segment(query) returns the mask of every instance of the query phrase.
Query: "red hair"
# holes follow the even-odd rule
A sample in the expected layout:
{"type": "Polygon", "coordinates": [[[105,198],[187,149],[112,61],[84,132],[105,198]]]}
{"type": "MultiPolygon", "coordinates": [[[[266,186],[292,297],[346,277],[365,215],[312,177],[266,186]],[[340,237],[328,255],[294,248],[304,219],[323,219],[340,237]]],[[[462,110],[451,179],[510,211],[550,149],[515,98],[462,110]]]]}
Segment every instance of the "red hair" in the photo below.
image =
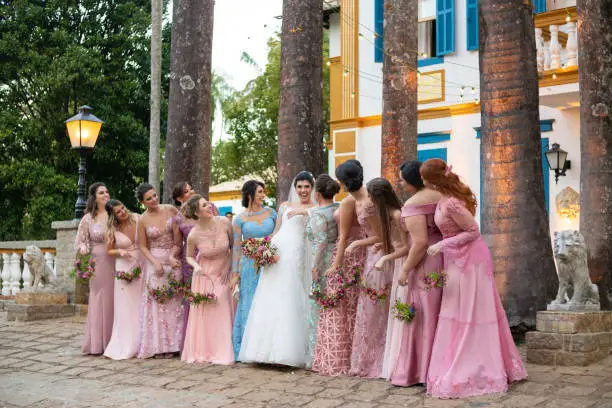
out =
{"type": "Polygon", "coordinates": [[[452,172],[450,168],[444,160],[433,158],[425,161],[420,168],[420,172],[422,179],[444,195],[456,198],[464,202],[466,207],[474,216],[477,204],[476,196],[466,184],[462,182],[456,174],[452,172]]]}

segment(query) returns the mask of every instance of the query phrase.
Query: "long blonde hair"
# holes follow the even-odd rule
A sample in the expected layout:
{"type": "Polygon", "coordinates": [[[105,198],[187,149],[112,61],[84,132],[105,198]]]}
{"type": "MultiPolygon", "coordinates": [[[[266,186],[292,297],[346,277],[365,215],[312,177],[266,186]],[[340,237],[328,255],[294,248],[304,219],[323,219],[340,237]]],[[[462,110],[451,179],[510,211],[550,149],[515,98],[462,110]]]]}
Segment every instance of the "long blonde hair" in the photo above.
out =
{"type": "MultiPolygon", "coordinates": [[[[116,217],[114,212],[114,208],[118,206],[123,206],[125,207],[123,203],[115,199],[111,199],[105,204],[105,208],[108,215],[107,230],[106,238],[108,243],[113,246],[115,242],[115,232],[118,225],[119,221],[116,217]]],[[[132,224],[136,222],[134,215],[126,208],[127,213],[128,211],[128,224],[132,224]]]]}

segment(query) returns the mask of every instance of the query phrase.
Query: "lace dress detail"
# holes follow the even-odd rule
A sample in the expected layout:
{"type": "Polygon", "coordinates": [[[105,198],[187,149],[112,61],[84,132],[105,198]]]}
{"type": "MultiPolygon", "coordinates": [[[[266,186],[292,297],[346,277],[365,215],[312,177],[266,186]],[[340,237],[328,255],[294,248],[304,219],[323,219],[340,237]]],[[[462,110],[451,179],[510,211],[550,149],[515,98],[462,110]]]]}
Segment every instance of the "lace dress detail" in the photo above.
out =
{"type": "MultiPolygon", "coordinates": [[[[382,374],[389,308],[389,298],[380,302],[373,302],[363,291],[359,293],[352,350],[350,375],[372,378],[379,378],[382,374]]],[[[365,285],[379,290],[389,288],[392,280],[394,266],[387,263],[382,270],[377,270],[374,265],[385,254],[380,250],[376,251],[372,245],[366,249],[366,260],[362,280],[365,285]]],[[[369,222],[369,218],[377,215],[377,208],[370,202],[361,208],[357,207],[357,219],[367,236],[373,236],[374,232],[369,222]]]]}
{"type": "MultiPolygon", "coordinates": [[[[186,262],[186,254],[187,238],[189,234],[194,227],[196,223],[190,222],[180,212],[174,217],[174,221],[177,225],[181,236],[181,269],[183,277],[183,282],[188,285],[191,284],[193,269],[191,265],[186,262]]],[[[190,308],[189,302],[184,301],[184,306],[185,310],[184,317],[184,330],[186,330],[190,308]]],[[[197,248],[194,255],[197,256],[197,248]]],[[[183,348],[183,344],[181,344],[181,351],[183,348]]],[[[184,341],[185,336],[183,336],[184,341]]]]}
{"type": "MultiPolygon", "coordinates": [[[[338,204],[333,204],[322,208],[316,207],[310,211],[310,216],[306,228],[306,233],[312,254],[313,262],[313,269],[317,270],[320,276],[317,283],[322,290],[325,290],[326,280],[325,272],[330,266],[336,243],[338,236],[338,227],[334,218],[334,212],[338,208],[338,204]]],[[[318,320],[320,313],[320,309],[316,302],[310,299],[310,309],[308,315],[309,324],[308,333],[309,338],[308,343],[308,358],[307,367],[312,366],[312,362],[316,341],[318,320]]]]}
{"type": "Polygon", "coordinates": [[[182,273],[180,268],[172,269],[169,264],[169,259],[172,254],[174,243],[172,224],[174,218],[168,217],[164,229],[160,230],[154,226],[147,226],[145,230],[151,255],[157,259],[162,265],[165,273],[161,276],[157,276],[153,264],[147,260],[145,264],[145,294],[143,298],[143,311],[141,325],[141,342],[138,355],[139,358],[148,358],[158,354],[179,352],[182,343],[184,331],[184,309],[183,299],[177,296],[161,304],[148,294],[149,288],[158,288],[168,284],[168,277],[170,273],[175,280],[182,281],[182,273]]]}
{"type": "Polygon", "coordinates": [[[232,272],[240,274],[239,299],[235,314],[232,336],[233,342],[234,354],[237,360],[239,355],[244,331],[254,295],[260,276],[255,269],[253,260],[245,257],[242,254],[241,245],[242,241],[252,237],[258,238],[262,238],[271,234],[274,230],[277,215],[275,210],[270,208],[265,208],[269,215],[260,221],[245,221],[246,217],[242,214],[234,218],[233,231],[232,272]]]}
{"type": "Polygon", "coordinates": [[[454,198],[444,197],[438,204],[434,220],[445,238],[436,245],[442,250],[447,277],[447,282],[443,292],[439,320],[433,347],[427,382],[428,394],[443,398],[459,398],[506,391],[510,382],[526,378],[527,374],[512,338],[507,320],[493,277],[493,265],[489,249],[478,232],[475,221],[462,202],[454,198]]]}
{"type": "MultiPolygon", "coordinates": [[[[320,309],[316,335],[316,342],[312,369],[322,375],[333,376],[347,375],[350,368],[350,361],[355,323],[355,317],[359,292],[357,287],[347,288],[345,297],[334,308],[320,309]]],[[[365,262],[366,252],[365,248],[359,248],[344,257],[343,271],[345,279],[349,278],[351,267],[356,264],[363,269],[365,262]]],[[[365,234],[360,226],[355,225],[351,230],[347,244],[348,245],[356,240],[364,238],[365,234]]],[[[326,293],[337,291],[340,287],[339,282],[333,279],[326,282],[326,293]]],[[[333,217],[338,226],[340,215],[339,209],[334,212],[333,217]]],[[[332,247],[332,256],[330,263],[335,262],[336,246],[332,247]]]]}
{"type": "Polygon", "coordinates": [[[102,354],[111,339],[114,316],[114,280],[113,276],[114,264],[114,259],[107,254],[105,244],[106,226],[95,222],[90,213],[86,213],[80,221],[74,245],[76,250],[90,253],[92,258],[96,262],[94,276],[89,282],[88,313],[82,347],[82,353],[87,354],[102,354]]]}

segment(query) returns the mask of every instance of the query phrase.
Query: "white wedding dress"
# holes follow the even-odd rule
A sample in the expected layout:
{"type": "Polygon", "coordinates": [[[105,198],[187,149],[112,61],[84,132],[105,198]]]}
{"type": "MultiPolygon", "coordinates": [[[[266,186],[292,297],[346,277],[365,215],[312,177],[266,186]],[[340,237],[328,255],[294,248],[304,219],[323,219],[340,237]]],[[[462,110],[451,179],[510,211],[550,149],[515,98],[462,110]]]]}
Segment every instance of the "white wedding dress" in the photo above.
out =
{"type": "Polygon", "coordinates": [[[279,261],[260,270],[261,275],[254,296],[243,337],[239,358],[243,362],[255,362],[304,367],[310,359],[308,355],[308,314],[310,305],[309,296],[311,285],[311,263],[305,235],[306,216],[295,216],[290,219],[286,216],[290,210],[285,205],[279,210],[282,221],[280,229],[272,239],[272,243],[278,248],[279,261]]]}

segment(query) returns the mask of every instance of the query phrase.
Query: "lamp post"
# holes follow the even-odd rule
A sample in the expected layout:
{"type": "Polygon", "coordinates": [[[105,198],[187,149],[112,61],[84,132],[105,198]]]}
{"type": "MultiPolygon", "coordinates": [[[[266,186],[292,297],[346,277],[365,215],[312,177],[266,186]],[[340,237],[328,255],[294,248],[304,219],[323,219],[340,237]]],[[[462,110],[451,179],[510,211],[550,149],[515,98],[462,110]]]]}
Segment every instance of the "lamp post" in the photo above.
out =
{"type": "Polygon", "coordinates": [[[75,206],[75,219],[79,219],[83,216],[86,205],[85,197],[86,191],[85,175],[86,173],[86,152],[94,149],[103,121],[91,114],[92,108],[86,105],[79,108],[79,113],[65,121],[66,126],[72,149],[79,151],[80,161],[78,173],[79,175],[77,193],[77,200],[75,206]]]}
{"type": "Polygon", "coordinates": [[[552,148],[545,153],[549,168],[555,172],[555,183],[557,184],[560,176],[566,176],[566,170],[571,169],[571,162],[567,158],[568,153],[560,148],[560,145],[557,143],[553,143],[552,148]]]}

